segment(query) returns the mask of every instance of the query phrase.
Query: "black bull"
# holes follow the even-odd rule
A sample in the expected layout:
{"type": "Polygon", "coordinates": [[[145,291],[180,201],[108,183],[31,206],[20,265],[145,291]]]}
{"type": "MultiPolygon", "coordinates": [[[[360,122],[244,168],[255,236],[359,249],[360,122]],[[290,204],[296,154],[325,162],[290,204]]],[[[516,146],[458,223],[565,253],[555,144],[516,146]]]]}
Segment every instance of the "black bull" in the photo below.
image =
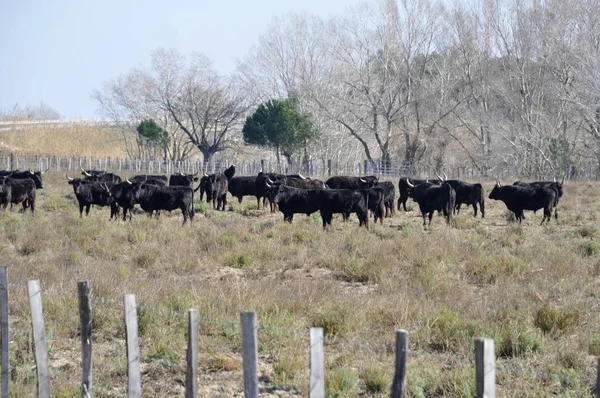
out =
{"type": "Polygon", "coordinates": [[[15,179],[11,177],[0,177],[0,203],[4,209],[9,203],[13,204],[17,204],[21,203],[23,207],[23,211],[30,206],[31,212],[35,212],[36,191],[36,186],[33,180],[29,179],[15,179]]]}
{"type": "Polygon", "coordinates": [[[162,210],[172,211],[179,208],[182,212],[184,225],[189,217],[191,222],[194,216],[193,201],[193,189],[188,187],[179,187],[159,186],[148,184],[133,184],[135,201],[139,202],[141,208],[150,215],[156,211],[157,213],[162,210]]]}
{"type": "Polygon", "coordinates": [[[418,185],[413,185],[409,179],[408,184],[412,191],[413,200],[418,203],[421,212],[423,217],[423,226],[426,226],[426,216],[428,215],[430,226],[434,211],[442,211],[445,218],[448,223],[450,222],[452,213],[454,209],[456,200],[456,193],[451,185],[444,183],[438,186],[430,182],[426,182],[418,185]]]}
{"type": "Polygon", "coordinates": [[[459,180],[445,180],[444,182],[452,186],[456,193],[456,198],[455,209],[456,213],[459,213],[461,205],[464,204],[468,206],[471,205],[474,210],[474,217],[477,217],[478,206],[481,213],[481,217],[485,218],[485,193],[481,184],[477,183],[473,184],[464,182],[459,180]]]}
{"type": "MultiPolygon", "coordinates": [[[[273,185],[268,184],[270,202],[277,204],[280,212],[284,214],[284,220],[291,223],[293,219],[293,214],[304,214],[309,215],[317,211],[320,211],[324,228],[331,223],[333,214],[341,213],[345,221],[351,213],[356,213],[359,219],[359,226],[365,226],[368,230],[368,222],[369,194],[368,190],[358,191],[338,189],[334,190],[328,189],[310,189],[308,190],[286,186],[281,181],[273,185]]],[[[379,202],[382,207],[383,191],[376,192],[381,200],[379,202]]]]}
{"type": "MultiPolygon", "coordinates": [[[[73,186],[73,189],[79,205],[80,216],[81,218],[85,207],[86,215],[88,217],[91,205],[106,206],[112,206],[113,198],[108,183],[104,183],[82,179],[74,179],[67,176],[69,180],[68,183],[73,186]]],[[[112,211],[111,213],[111,219],[112,217],[112,211]]]]}
{"type": "Polygon", "coordinates": [[[516,185],[502,186],[498,181],[488,197],[491,199],[503,201],[508,209],[512,212],[520,223],[524,217],[523,210],[531,210],[535,211],[541,209],[545,212],[541,225],[545,221],[549,222],[552,213],[552,209],[557,201],[558,194],[555,189],[542,186],[522,186],[516,185]]]}
{"type": "MultiPolygon", "coordinates": [[[[409,197],[411,197],[411,188],[407,182],[410,178],[406,177],[401,177],[398,184],[399,190],[399,197],[397,205],[397,208],[400,212],[402,206],[404,211],[407,211],[406,203],[409,197]]],[[[415,186],[428,182],[440,186],[441,182],[437,180],[431,180],[433,181],[418,179],[410,179],[410,183],[415,186]]]]}

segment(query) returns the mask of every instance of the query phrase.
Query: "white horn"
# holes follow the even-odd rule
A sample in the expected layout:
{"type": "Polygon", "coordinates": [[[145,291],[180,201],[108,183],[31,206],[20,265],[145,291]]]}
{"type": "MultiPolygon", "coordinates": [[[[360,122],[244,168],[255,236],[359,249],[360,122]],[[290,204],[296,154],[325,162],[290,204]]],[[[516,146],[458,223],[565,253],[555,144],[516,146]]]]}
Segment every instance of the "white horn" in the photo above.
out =
{"type": "Polygon", "coordinates": [[[71,181],[74,180],[74,179],[68,176],[68,174],[66,174],[66,178],[71,181]]]}
{"type": "Polygon", "coordinates": [[[414,186],[407,177],[406,181],[408,186],[412,188],[414,188],[414,186]]]}
{"type": "Polygon", "coordinates": [[[365,179],[360,178],[360,181],[364,183],[368,182],[366,181],[368,180],[363,180],[365,179]]]}
{"type": "Polygon", "coordinates": [[[444,176],[444,179],[447,180],[448,178],[447,174],[444,172],[442,172],[444,176]]]}
{"type": "Polygon", "coordinates": [[[130,180],[126,179],[126,182],[131,185],[133,184],[130,180]]]}
{"type": "Polygon", "coordinates": [[[444,178],[440,176],[436,171],[435,173],[439,180],[443,182],[444,180],[444,178]]]}
{"type": "Polygon", "coordinates": [[[298,174],[301,179],[306,179],[306,177],[302,176],[299,172],[298,174]]]}

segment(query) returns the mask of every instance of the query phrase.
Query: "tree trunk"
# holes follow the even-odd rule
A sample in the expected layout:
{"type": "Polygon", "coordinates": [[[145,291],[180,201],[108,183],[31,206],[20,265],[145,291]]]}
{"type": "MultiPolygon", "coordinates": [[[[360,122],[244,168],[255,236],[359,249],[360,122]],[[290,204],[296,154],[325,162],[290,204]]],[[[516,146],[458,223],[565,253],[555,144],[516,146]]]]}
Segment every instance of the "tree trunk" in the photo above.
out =
{"type": "Polygon", "coordinates": [[[278,145],[276,147],[276,152],[277,168],[277,172],[281,174],[280,154],[280,149],[278,145]]]}

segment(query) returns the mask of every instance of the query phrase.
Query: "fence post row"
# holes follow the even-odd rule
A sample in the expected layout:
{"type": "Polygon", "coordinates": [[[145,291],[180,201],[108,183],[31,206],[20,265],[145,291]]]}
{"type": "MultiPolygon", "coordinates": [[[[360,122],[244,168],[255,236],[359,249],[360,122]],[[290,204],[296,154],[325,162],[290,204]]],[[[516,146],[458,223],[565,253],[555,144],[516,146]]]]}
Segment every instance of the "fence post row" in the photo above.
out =
{"type": "Polygon", "coordinates": [[[27,282],[27,288],[29,300],[31,315],[35,352],[35,356],[37,375],[37,379],[38,397],[43,398],[50,398],[50,384],[48,360],[48,355],[45,332],[42,305],[40,284],[39,280],[31,280],[27,282]]]}
{"type": "Polygon", "coordinates": [[[140,358],[139,354],[138,333],[137,310],[135,295],[130,294],[125,296],[124,301],[125,316],[127,357],[128,369],[128,398],[141,398],[140,358]]]}
{"type": "Polygon", "coordinates": [[[188,336],[187,361],[186,379],[185,394],[185,398],[196,398],[197,393],[198,351],[198,344],[199,338],[198,334],[199,324],[198,311],[194,309],[190,309],[188,315],[188,336]]]}
{"type": "Polygon", "coordinates": [[[325,398],[325,388],[324,365],[324,337],[323,328],[310,328],[310,383],[309,398],[325,398]]]}
{"type": "Polygon", "coordinates": [[[10,373],[9,364],[9,322],[8,318],[9,314],[8,307],[8,284],[7,267],[3,265],[0,269],[0,320],[1,334],[0,338],[1,350],[1,394],[2,398],[8,398],[9,386],[9,371],[10,373]]]}
{"type": "MultiPolygon", "coordinates": [[[[40,285],[39,280],[29,280],[27,284],[35,351],[38,397],[50,398],[50,380],[40,285]]],[[[258,369],[257,318],[255,312],[241,312],[241,325],[244,389],[244,398],[258,398],[258,369]]],[[[87,398],[92,396],[92,321],[89,280],[79,280],[78,285],[79,311],[81,324],[82,370],[81,397],[87,398]]],[[[135,295],[126,295],[124,299],[128,372],[128,397],[141,397],[140,359],[138,336],[138,314],[135,295]]],[[[486,338],[477,338],[474,342],[475,346],[476,398],[495,398],[495,361],[494,340],[486,338]]],[[[9,364],[8,280],[7,275],[7,267],[0,267],[0,332],[2,376],[2,398],[8,397],[8,385],[10,373],[9,364]]],[[[310,375],[309,398],[325,398],[324,352],[324,334],[322,328],[310,328],[310,375]]],[[[185,397],[190,398],[197,396],[199,324],[198,310],[190,309],[188,315],[188,337],[185,397]]],[[[403,398],[406,394],[407,359],[408,349],[408,330],[397,330],[395,348],[395,372],[391,390],[391,398],[403,398]]],[[[600,398],[600,357],[598,363],[595,396],[600,398]]]]}
{"type": "Polygon", "coordinates": [[[256,314],[253,312],[241,312],[242,336],[242,347],[243,365],[244,387],[244,394],[245,398],[258,398],[258,363],[257,340],[257,327],[256,314]]]}
{"type": "Polygon", "coordinates": [[[90,284],[89,280],[81,280],[77,282],[78,288],[78,297],[81,332],[82,358],[82,373],[81,396],[83,398],[91,398],[92,394],[92,323],[90,295],[90,284]]]}

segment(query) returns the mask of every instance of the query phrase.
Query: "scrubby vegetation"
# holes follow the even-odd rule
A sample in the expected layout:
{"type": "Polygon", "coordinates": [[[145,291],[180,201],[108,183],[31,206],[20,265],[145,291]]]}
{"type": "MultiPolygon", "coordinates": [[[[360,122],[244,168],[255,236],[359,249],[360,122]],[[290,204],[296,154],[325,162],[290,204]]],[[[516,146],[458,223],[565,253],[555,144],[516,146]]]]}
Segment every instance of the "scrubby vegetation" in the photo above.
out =
{"type": "MultiPolygon", "coordinates": [[[[197,308],[202,314],[200,350],[202,396],[231,396],[242,389],[239,323],[239,311],[254,310],[263,329],[259,330],[260,379],[306,392],[308,384],[308,327],[319,326],[325,328],[327,389],[331,397],[387,396],[393,370],[393,354],[378,345],[393,345],[395,328],[410,330],[408,380],[411,397],[439,396],[472,397],[474,392],[473,337],[484,336],[496,339],[498,392],[500,396],[590,396],[588,382],[595,379],[595,357],[600,351],[600,321],[595,310],[600,292],[600,254],[595,248],[600,202],[600,185],[587,183],[567,184],[560,221],[538,226],[542,215],[529,213],[523,225],[507,222],[503,204],[489,201],[487,218],[474,220],[466,212],[450,227],[436,215],[430,230],[424,231],[416,211],[401,213],[366,232],[353,217],[346,225],[337,217],[330,231],[322,230],[318,215],[297,218],[292,225],[282,222],[282,216],[255,209],[254,199],[232,204],[233,211],[216,212],[206,205],[191,225],[181,226],[181,215],[174,211],[158,220],[135,214],[133,222],[109,221],[109,209],[93,208],[88,218],[80,219],[71,191],[62,175],[50,173],[38,195],[40,205],[35,215],[0,211],[0,250],[12,284],[23,284],[31,278],[41,281],[46,322],[55,395],[78,396],[77,382],[80,375],[76,280],[90,278],[93,296],[115,299],[116,303],[94,300],[94,383],[103,393],[96,396],[123,396],[126,384],[126,365],[121,302],[124,294],[135,293],[139,304],[185,314],[188,308],[197,308]],[[567,379],[537,376],[547,372],[567,379]]],[[[143,389],[150,396],[181,395],[184,372],[159,363],[185,364],[186,318],[140,309],[139,322],[142,357],[155,361],[143,364],[143,389]]],[[[13,396],[29,396],[35,391],[31,339],[20,332],[30,328],[26,289],[10,286],[13,396]]],[[[299,395],[292,390],[280,396],[299,395]]]]}

